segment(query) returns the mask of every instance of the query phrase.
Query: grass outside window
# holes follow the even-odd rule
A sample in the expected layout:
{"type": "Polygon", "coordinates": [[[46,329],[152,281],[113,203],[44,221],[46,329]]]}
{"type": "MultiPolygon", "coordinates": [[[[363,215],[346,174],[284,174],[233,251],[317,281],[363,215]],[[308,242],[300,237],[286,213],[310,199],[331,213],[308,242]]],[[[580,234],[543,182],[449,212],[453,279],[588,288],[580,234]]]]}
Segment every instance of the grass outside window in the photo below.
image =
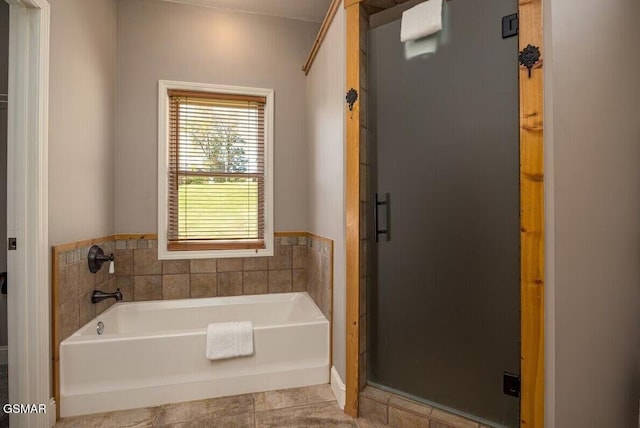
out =
{"type": "Polygon", "coordinates": [[[225,182],[206,184],[196,179],[196,183],[179,185],[178,199],[179,203],[178,232],[180,237],[189,235],[193,238],[210,239],[219,239],[240,238],[249,239],[258,234],[258,182],[254,181],[240,182],[225,182]],[[212,236],[209,227],[212,218],[223,218],[227,228],[217,230],[212,236]]]}

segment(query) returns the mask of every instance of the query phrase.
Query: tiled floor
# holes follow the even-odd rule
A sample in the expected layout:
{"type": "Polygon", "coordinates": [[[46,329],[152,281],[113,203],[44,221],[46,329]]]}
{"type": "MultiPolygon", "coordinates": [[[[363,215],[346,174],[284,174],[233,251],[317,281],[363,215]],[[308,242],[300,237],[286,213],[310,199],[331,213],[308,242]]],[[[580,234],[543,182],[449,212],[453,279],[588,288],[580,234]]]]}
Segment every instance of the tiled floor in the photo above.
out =
{"type": "Polygon", "coordinates": [[[374,428],[378,425],[360,419],[355,420],[347,415],[339,408],[329,384],[309,387],[283,390],[164,405],[159,407],[138,409],[61,419],[53,428],[79,428],[156,427],[191,428],[226,427],[230,428],[259,427],[349,427],[374,428]]]}

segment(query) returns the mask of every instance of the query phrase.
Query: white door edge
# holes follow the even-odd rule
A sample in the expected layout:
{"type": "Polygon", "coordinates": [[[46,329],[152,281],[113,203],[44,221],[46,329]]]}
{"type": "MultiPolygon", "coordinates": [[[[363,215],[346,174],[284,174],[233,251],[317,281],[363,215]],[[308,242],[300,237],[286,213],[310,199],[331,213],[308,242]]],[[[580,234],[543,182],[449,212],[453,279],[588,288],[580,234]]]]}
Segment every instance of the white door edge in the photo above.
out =
{"type": "MultiPolygon", "coordinates": [[[[8,292],[9,402],[13,404],[37,404],[49,408],[51,403],[50,382],[50,303],[48,233],[48,94],[50,5],[47,0],[7,0],[10,5],[10,23],[7,180],[9,184],[7,191],[7,236],[17,238],[17,250],[8,252],[7,266],[11,281],[8,292]]],[[[10,426],[31,427],[52,427],[50,416],[44,413],[10,414],[10,426]]]]}

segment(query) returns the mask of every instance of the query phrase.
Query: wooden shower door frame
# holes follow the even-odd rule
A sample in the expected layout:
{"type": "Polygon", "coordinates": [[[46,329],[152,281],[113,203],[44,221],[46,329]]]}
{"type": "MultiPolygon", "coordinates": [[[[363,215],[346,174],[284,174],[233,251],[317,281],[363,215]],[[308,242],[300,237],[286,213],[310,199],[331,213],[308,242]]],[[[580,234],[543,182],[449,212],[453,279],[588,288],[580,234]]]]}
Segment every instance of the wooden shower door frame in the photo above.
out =
{"type": "MultiPolygon", "coordinates": [[[[521,309],[521,366],[520,427],[544,427],[544,172],[543,155],[543,30],[542,0],[519,0],[519,50],[524,49],[529,44],[540,48],[541,58],[530,72],[522,65],[519,69],[520,185],[521,309]]],[[[351,110],[345,107],[346,139],[346,309],[346,394],[345,411],[356,418],[358,412],[358,404],[360,376],[360,277],[360,157],[361,107],[358,99],[351,110]]],[[[346,90],[353,88],[361,93],[360,63],[361,59],[360,41],[361,33],[367,30],[360,19],[362,4],[368,0],[344,0],[346,16],[346,90]]],[[[387,0],[388,7],[395,5],[397,0],[387,0]]],[[[377,7],[385,2],[376,1],[377,7]]]]}

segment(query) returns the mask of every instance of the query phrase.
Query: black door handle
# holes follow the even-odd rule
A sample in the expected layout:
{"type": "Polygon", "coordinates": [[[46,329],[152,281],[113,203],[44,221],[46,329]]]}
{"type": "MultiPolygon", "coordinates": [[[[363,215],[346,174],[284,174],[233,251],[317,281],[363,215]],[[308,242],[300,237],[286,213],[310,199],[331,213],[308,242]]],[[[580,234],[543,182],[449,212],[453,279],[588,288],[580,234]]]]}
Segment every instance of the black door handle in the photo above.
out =
{"type": "Polygon", "coordinates": [[[384,234],[386,239],[386,241],[390,241],[390,194],[385,192],[385,200],[380,200],[378,195],[376,192],[375,197],[374,219],[375,227],[375,236],[376,242],[379,242],[379,235],[384,234]],[[379,221],[379,209],[380,205],[385,207],[386,221],[386,227],[383,229],[380,228],[379,221]]]}

